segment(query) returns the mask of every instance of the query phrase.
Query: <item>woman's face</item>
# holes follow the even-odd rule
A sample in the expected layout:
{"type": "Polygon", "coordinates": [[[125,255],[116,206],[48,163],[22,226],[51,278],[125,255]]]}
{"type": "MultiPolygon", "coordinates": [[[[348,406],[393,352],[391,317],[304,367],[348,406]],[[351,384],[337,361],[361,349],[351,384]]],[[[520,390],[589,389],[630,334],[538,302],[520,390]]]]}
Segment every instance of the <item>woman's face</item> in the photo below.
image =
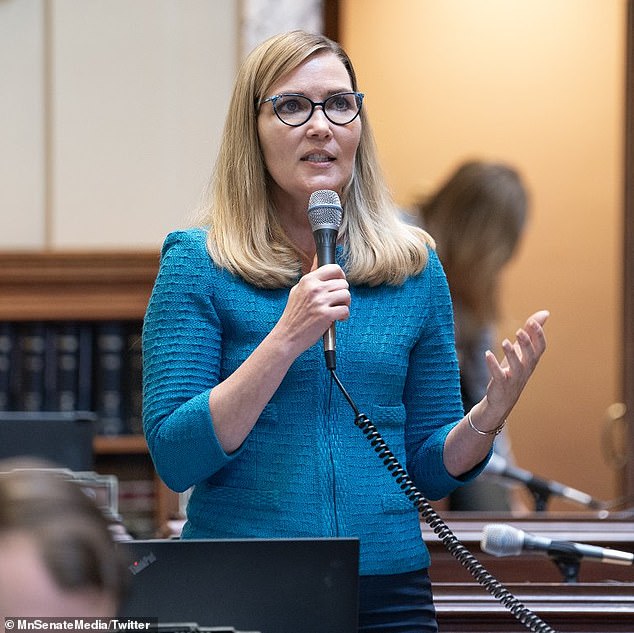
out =
{"type": "MultiPolygon", "coordinates": [[[[296,128],[286,125],[276,116],[271,101],[261,105],[258,120],[258,133],[266,167],[273,181],[273,198],[279,211],[299,206],[305,209],[311,194],[318,190],[333,190],[340,195],[352,177],[356,151],[360,140],[361,128],[360,116],[346,125],[336,125],[327,119],[321,107],[315,108],[309,120],[296,128]]],[[[351,81],[343,64],[333,53],[325,52],[313,56],[272,85],[265,98],[284,93],[292,93],[304,95],[315,102],[321,102],[333,94],[352,91],[351,81]]]]}

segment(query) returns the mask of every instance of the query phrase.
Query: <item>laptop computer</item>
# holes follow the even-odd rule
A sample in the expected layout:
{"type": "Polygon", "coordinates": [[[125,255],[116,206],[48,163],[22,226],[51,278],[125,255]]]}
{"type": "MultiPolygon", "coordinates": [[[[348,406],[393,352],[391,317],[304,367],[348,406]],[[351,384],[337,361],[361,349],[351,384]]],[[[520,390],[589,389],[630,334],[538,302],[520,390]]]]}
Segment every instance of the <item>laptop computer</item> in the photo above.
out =
{"type": "Polygon", "coordinates": [[[194,623],[203,628],[215,627],[263,633],[358,633],[358,573],[359,539],[339,538],[318,539],[154,540],[118,542],[129,562],[130,580],[129,593],[118,616],[132,618],[158,618],[159,623],[194,623]]]}
{"type": "Polygon", "coordinates": [[[57,466],[79,472],[92,471],[94,467],[93,439],[95,432],[96,415],[91,412],[0,412],[0,459],[28,457],[46,460],[57,466]]]}

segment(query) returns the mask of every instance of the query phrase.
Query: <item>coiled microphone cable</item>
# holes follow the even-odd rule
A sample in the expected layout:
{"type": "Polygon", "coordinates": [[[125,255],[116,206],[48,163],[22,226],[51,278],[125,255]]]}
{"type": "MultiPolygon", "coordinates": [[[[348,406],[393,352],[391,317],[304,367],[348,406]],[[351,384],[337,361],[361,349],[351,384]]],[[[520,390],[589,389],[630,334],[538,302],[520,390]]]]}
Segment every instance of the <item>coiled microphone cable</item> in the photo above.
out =
{"type": "Polygon", "coordinates": [[[361,430],[404,494],[412,503],[446,548],[474,578],[480,584],[504,606],[529,630],[538,633],[557,633],[552,628],[521,602],[493,576],[489,573],[477,559],[458,539],[414,484],[405,469],[391,451],[376,427],[366,415],[360,412],[338,377],[334,369],[330,369],[332,378],[350,405],[355,415],[354,424],[361,430]]]}

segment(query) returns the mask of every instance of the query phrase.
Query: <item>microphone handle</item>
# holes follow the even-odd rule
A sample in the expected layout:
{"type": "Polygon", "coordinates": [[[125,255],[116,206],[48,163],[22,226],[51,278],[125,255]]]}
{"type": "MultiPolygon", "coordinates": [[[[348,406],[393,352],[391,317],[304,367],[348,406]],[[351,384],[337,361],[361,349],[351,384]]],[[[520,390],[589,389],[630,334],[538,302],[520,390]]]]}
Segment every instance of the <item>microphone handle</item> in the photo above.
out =
{"type": "Polygon", "coordinates": [[[333,323],[323,336],[324,351],[326,367],[329,370],[336,370],[336,350],[335,327],[333,323]]]}
{"type": "MultiPolygon", "coordinates": [[[[314,238],[316,246],[318,266],[320,267],[327,264],[336,263],[336,243],[338,232],[338,228],[320,228],[313,231],[314,238]]],[[[336,370],[336,346],[335,325],[334,321],[323,335],[323,340],[325,359],[327,369],[332,370],[336,370]]]]}
{"type": "Polygon", "coordinates": [[[514,466],[507,466],[503,472],[509,477],[524,484],[532,492],[545,497],[551,494],[558,496],[591,508],[600,509],[603,505],[588,494],[566,485],[555,481],[544,479],[535,475],[530,472],[514,466]]]}
{"type": "Polygon", "coordinates": [[[546,551],[551,557],[555,557],[559,555],[566,555],[581,558],[599,559],[601,562],[625,565],[634,565],[634,554],[630,552],[625,552],[588,544],[571,542],[551,539],[524,532],[519,530],[522,541],[523,549],[531,551],[546,551]]]}
{"type": "Polygon", "coordinates": [[[313,232],[314,239],[316,247],[318,266],[320,267],[327,264],[335,263],[336,243],[338,233],[338,229],[333,226],[326,226],[315,229],[313,232]]]}
{"type": "MultiPolygon", "coordinates": [[[[580,556],[599,559],[601,562],[625,565],[634,565],[634,554],[627,552],[580,543],[572,543],[574,549],[580,556]]],[[[558,542],[552,541],[551,548],[557,550],[558,542]]]]}

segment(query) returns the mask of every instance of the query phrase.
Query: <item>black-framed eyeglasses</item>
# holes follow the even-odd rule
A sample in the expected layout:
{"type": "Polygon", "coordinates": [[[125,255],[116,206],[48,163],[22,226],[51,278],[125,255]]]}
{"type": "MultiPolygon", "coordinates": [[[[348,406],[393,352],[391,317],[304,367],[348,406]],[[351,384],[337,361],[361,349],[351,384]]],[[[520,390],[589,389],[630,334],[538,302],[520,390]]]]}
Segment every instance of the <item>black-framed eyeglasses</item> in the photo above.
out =
{"type": "Polygon", "coordinates": [[[321,102],[315,102],[303,95],[290,93],[275,95],[264,99],[259,102],[259,106],[270,101],[275,113],[282,123],[295,127],[305,124],[311,117],[316,107],[320,106],[329,121],[337,125],[346,125],[352,122],[359,114],[361,110],[364,94],[359,92],[342,92],[330,96],[321,102]]]}

